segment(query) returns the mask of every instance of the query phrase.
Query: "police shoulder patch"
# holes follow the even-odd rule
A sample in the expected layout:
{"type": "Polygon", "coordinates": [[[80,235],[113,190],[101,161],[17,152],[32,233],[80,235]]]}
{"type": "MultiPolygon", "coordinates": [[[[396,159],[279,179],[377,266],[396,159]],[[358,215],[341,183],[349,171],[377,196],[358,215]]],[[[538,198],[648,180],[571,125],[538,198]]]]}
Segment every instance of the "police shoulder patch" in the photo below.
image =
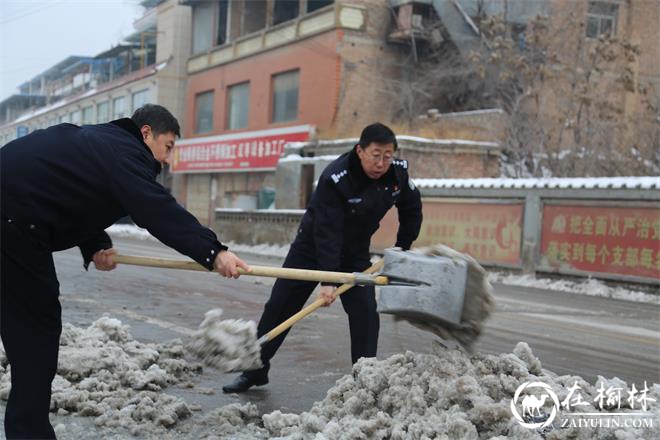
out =
{"type": "Polygon", "coordinates": [[[407,160],[400,159],[396,159],[394,160],[393,160],[392,164],[396,166],[403,167],[401,168],[406,169],[408,168],[408,164],[407,160]]]}
{"type": "Polygon", "coordinates": [[[344,169],[336,173],[331,174],[331,177],[335,184],[339,183],[339,182],[343,176],[347,175],[347,170],[344,169]]]}

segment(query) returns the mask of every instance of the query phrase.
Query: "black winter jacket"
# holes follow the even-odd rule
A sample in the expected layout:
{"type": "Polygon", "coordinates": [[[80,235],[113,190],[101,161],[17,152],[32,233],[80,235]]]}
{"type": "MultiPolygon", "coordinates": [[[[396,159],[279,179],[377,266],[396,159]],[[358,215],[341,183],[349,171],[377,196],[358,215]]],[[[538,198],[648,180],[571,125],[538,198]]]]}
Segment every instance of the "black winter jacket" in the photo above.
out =
{"type": "Polygon", "coordinates": [[[216,253],[227,248],[220,243],[213,232],[199,223],[195,217],[182,208],[163,186],[155,180],[162,167],[143,140],[138,128],[128,117],[105,124],[79,126],[68,124],[59,124],[12,141],[0,149],[0,210],[3,218],[27,225],[41,232],[40,236],[53,252],[79,245],[86,267],[95,251],[111,247],[112,243],[104,230],[122,217],[130,215],[137,225],[144,228],[165,244],[188,256],[212,271],[216,253]]]}
{"type": "Polygon", "coordinates": [[[376,232],[383,217],[394,204],[398,207],[399,227],[395,245],[408,250],[419,233],[422,221],[421,196],[407,173],[408,163],[404,160],[394,160],[387,173],[377,180],[369,178],[363,170],[357,152],[353,150],[344,154],[327,166],[320,177],[307,209],[301,221],[301,226],[293,247],[301,251],[315,256],[320,270],[332,271],[347,270],[359,270],[357,262],[368,261],[371,236],[376,232]]]}

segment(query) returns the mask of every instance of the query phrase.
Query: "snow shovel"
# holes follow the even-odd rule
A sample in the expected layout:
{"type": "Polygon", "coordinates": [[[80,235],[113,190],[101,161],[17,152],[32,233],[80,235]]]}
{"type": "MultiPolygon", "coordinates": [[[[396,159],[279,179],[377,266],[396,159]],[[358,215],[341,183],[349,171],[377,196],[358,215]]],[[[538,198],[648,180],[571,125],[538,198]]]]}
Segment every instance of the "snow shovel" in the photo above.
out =
{"type": "MultiPolygon", "coordinates": [[[[312,281],[342,284],[375,285],[403,284],[410,285],[411,281],[397,279],[361,273],[352,273],[299,269],[264,266],[251,266],[251,271],[247,272],[239,268],[238,272],[242,275],[257,276],[288,279],[307,281],[312,281]]],[[[192,270],[208,272],[208,269],[194,261],[168,259],[140,256],[115,255],[112,260],[117,263],[141,266],[166,268],[192,270]]]]}
{"type": "MultiPolygon", "coordinates": [[[[380,275],[374,275],[378,268],[366,273],[349,273],[261,266],[251,266],[251,272],[239,271],[242,275],[260,276],[343,284],[342,289],[348,290],[352,285],[374,285],[381,286],[378,311],[429,322],[439,322],[446,324],[460,325],[467,274],[467,262],[442,256],[426,255],[393,248],[385,251],[383,270],[380,275]]],[[[208,271],[209,270],[193,261],[186,261],[136,256],[115,255],[114,262],[142,266],[208,271]]]]}

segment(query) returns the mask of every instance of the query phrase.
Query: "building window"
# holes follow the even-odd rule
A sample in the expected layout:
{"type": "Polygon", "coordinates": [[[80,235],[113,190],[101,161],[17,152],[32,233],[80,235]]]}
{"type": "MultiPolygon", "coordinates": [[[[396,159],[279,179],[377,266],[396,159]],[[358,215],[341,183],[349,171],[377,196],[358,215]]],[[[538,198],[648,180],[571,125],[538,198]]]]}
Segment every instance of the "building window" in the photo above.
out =
{"type": "Polygon", "coordinates": [[[214,4],[213,2],[197,2],[193,8],[193,22],[192,27],[193,33],[192,50],[193,54],[205,51],[212,47],[213,35],[213,28],[214,16],[213,12],[214,4]]]}
{"type": "Polygon", "coordinates": [[[88,106],[82,109],[82,124],[92,124],[94,123],[93,116],[93,106],[88,106]]]}
{"type": "Polygon", "coordinates": [[[133,93],[132,96],[132,106],[133,112],[147,103],[149,99],[149,91],[150,90],[146,89],[133,93]]]}
{"type": "Polygon", "coordinates": [[[201,133],[213,131],[213,104],[214,92],[212,91],[197,94],[195,100],[195,133],[201,133]]]}
{"type": "Polygon", "coordinates": [[[307,0],[307,11],[305,12],[312,12],[316,10],[324,7],[333,3],[335,1],[331,0],[307,0]]]}
{"type": "Polygon", "coordinates": [[[81,112],[78,110],[70,113],[70,121],[72,124],[79,125],[81,124],[81,112]]]}
{"type": "Polygon", "coordinates": [[[299,0],[274,0],[273,19],[273,26],[283,22],[293,19],[297,17],[299,13],[299,0]]]}
{"type": "Polygon", "coordinates": [[[104,101],[106,102],[102,102],[97,105],[97,123],[104,123],[109,121],[109,101],[104,101]]]}
{"type": "Polygon", "coordinates": [[[125,99],[124,97],[118,97],[120,98],[115,98],[113,101],[113,119],[118,119],[122,118],[126,116],[125,99]]]}
{"type": "Polygon", "coordinates": [[[254,0],[244,3],[243,18],[243,26],[241,34],[243,35],[258,31],[266,27],[267,7],[267,0],[254,0]]]}
{"type": "Polygon", "coordinates": [[[228,0],[220,0],[218,8],[218,22],[216,38],[216,45],[222,45],[227,42],[228,18],[228,14],[229,10],[228,5],[228,0]]]}
{"type": "Polygon", "coordinates": [[[600,1],[590,1],[588,5],[586,36],[592,38],[597,38],[601,36],[610,37],[614,36],[616,32],[616,28],[618,12],[618,4],[600,1]]]}
{"type": "Polygon", "coordinates": [[[250,87],[249,81],[244,83],[235,85],[228,88],[228,109],[227,130],[246,128],[248,125],[249,103],[250,87]]]}
{"type": "Polygon", "coordinates": [[[299,71],[295,70],[273,76],[272,83],[272,122],[283,122],[296,120],[298,116],[299,75],[299,71]]]}

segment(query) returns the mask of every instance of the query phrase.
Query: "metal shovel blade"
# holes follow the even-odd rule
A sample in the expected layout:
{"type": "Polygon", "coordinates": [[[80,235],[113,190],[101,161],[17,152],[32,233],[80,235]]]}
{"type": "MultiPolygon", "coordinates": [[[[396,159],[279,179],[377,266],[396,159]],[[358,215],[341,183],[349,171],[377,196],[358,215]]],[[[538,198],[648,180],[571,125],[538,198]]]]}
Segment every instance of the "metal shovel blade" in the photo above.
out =
{"type": "Polygon", "coordinates": [[[384,266],[382,274],[392,278],[416,281],[420,285],[412,286],[402,286],[390,285],[380,287],[377,312],[385,313],[418,320],[425,322],[439,322],[460,325],[466,286],[467,274],[467,262],[440,256],[430,256],[409,252],[405,252],[399,249],[386,249],[384,257],[384,266]]]}

